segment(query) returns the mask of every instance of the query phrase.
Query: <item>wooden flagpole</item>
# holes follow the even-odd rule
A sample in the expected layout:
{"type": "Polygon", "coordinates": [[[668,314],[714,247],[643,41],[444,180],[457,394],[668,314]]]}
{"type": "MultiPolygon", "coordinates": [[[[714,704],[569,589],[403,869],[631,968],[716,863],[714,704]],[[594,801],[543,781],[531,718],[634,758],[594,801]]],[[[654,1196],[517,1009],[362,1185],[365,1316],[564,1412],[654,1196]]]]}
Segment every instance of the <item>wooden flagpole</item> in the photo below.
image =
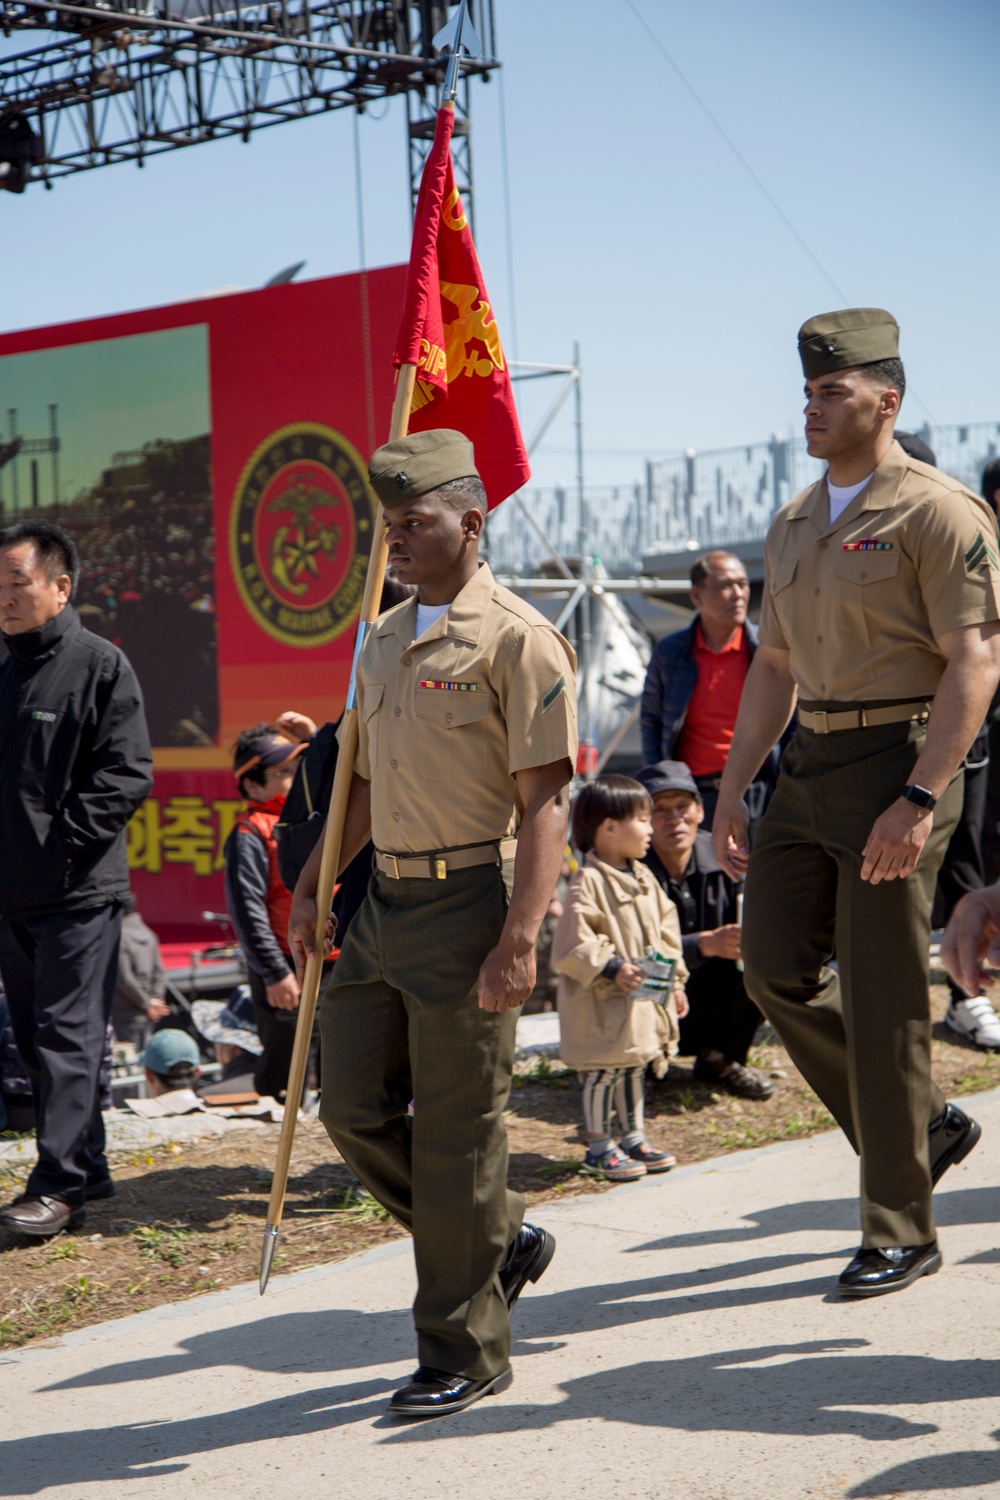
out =
{"type": "MultiPolygon", "coordinates": [[[[310,1044],[323,967],[324,941],[340,860],[345,822],[359,736],[355,692],[357,664],[368,628],[378,615],[387,561],[387,547],[382,506],[378,504],[359,623],[347,705],[344,712],[330,805],[325,825],[317,895],[316,955],[307,959],[300,998],[295,1040],[291,1059],[284,1114],[273,1177],[262,1248],[259,1284],[261,1294],[265,1292],[275,1253],[282,1218],[299,1107],[302,1098],[310,1044]]],[[[417,366],[408,363],[399,369],[390,429],[390,442],[407,434],[417,366]]]]}

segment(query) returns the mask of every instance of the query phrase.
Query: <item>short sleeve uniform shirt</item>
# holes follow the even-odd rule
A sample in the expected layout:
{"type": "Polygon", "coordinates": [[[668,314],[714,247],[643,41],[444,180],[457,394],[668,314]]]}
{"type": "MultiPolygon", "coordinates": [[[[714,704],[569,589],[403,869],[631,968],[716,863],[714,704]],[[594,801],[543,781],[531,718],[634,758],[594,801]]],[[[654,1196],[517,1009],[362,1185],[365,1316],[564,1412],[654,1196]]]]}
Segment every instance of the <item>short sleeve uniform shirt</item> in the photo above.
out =
{"type": "Polygon", "coordinates": [[[442,616],[416,641],[416,601],[412,599],[386,613],[371,627],[358,664],[357,686],[359,743],[354,769],[371,783],[372,833],[376,849],[398,854],[419,853],[500,839],[515,829],[520,811],[514,777],[516,772],[576,757],[575,655],[565,639],[532,607],[496,583],[488,566],[482,565],[442,616]]]}
{"type": "Polygon", "coordinates": [[[950,630],[1000,619],[1000,555],[995,518],[986,503],[949,476],[910,457],[894,442],[866,487],[832,524],[829,518],[829,497],[825,477],[798,496],[774,516],[765,545],[765,588],[760,624],[760,642],[790,653],[790,669],[803,702],[869,703],[932,697],[947,662],[935,642],[950,630]]]}

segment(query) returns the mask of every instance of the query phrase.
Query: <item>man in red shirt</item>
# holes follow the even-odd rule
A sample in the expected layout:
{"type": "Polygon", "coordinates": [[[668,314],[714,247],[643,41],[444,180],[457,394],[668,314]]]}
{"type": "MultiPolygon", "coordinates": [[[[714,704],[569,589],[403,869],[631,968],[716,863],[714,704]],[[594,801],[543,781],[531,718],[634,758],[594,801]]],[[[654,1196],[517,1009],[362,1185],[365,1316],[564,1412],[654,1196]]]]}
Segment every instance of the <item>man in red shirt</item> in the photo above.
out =
{"type": "MultiPolygon", "coordinates": [[[[661,640],[651,656],[642,700],[641,721],[644,762],[651,764],[664,760],[684,761],[694,777],[705,809],[704,830],[711,827],[721,776],[726,764],[744,682],[757,644],[756,627],[747,619],[750,585],[741,559],[725,551],[712,551],[696,559],[691,568],[691,598],[697,612],[690,626],[661,640]]],[[[775,747],[747,794],[753,820],[760,819],[776,777],[778,753],[775,747]]]]}

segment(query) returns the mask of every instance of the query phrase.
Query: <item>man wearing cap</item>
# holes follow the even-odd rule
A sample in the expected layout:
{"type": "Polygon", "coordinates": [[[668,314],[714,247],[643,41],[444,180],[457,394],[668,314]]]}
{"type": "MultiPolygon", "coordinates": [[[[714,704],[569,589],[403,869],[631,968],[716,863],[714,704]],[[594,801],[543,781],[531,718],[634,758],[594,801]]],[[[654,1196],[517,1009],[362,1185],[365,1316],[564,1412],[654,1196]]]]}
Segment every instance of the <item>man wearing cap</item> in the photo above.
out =
{"type": "MultiPolygon", "coordinates": [[[[549,1232],[523,1223],[524,1200],[507,1189],[507,1145],[503,1118],[512,1072],[517,1009],[534,987],[534,940],[560,870],[567,826],[567,787],[576,755],[575,658],[566,641],[531,607],[497,584],[477,554],[487,503],[470,442],[457,432],[439,429],[389,443],[372,455],[369,477],[384,509],[390,564],[401,583],[418,585],[416,597],[382,615],[367,635],[357,666],[359,745],[345,828],[342,868],[371,835],[376,848],[375,869],[365,902],[353,919],[322,1006],[322,1119],[347,1163],[372,1193],[413,1235],[418,1284],[414,1313],[421,1366],[389,1405],[399,1416],[422,1417],[457,1411],[511,1384],[509,1313],[527,1279],[537,1280],[551,1259],[555,1242],[549,1232]],[[413,1099],[412,1132],[405,1117],[413,1099]]],[[[296,887],[290,935],[299,960],[313,948],[319,844],[296,887]]]]}
{"type": "Polygon", "coordinates": [[[983,501],[937,470],[906,456],[892,434],[905,386],[896,321],[880,309],[853,309],[812,318],[799,332],[809,454],[828,462],[825,476],[776,513],[768,534],[759,648],[747,680],[712,833],[720,863],[737,879],[748,869],[744,789],[798,701],[798,727],[749,860],[742,941],[748,991],[771,1021],[799,1069],[825,1102],[861,1157],[862,1246],[837,1283],[844,1295],[873,1295],[904,1287],[941,1266],[931,1208],[932,1185],[979,1139],[980,1127],[944,1099],[931,1080],[928,969],[930,914],[938,867],[962,805],[961,763],[983,720],[1000,671],[1000,567],[994,522],[983,501]]]}
{"type": "Polygon", "coordinates": [[[192,1017],[199,1034],[214,1047],[216,1060],[220,1067],[219,1078],[203,1081],[195,1091],[200,1095],[225,1095],[237,1093],[256,1093],[254,1074],[257,1063],[263,1049],[257,1032],[254,1006],[248,985],[239,985],[224,1004],[208,1000],[197,1000],[192,1007],[192,1017]]]}
{"type": "Polygon", "coordinates": [[[644,859],[678,912],[688,979],[684,984],[690,1008],[680,1022],[679,1051],[694,1058],[694,1077],[754,1102],[769,1099],[774,1085],[757,1069],[747,1066],[747,1056],[762,1015],[747,994],[740,966],[741,944],[736,887],[716,860],[710,835],[702,830],[704,808],[699,787],[685,762],[665,760],[638,770],[636,777],[651,797],[652,841],[644,859]]]}
{"type": "Polygon", "coordinates": [[[201,1056],[197,1043],[188,1033],[176,1028],[164,1028],[154,1034],[147,1044],[141,1058],[150,1097],[156,1098],[170,1092],[193,1091],[201,1075],[201,1056]]]}
{"type": "Polygon", "coordinates": [[[292,898],[280,877],[274,827],[280,817],[297,765],[315,725],[302,715],[302,738],[293,745],[277,724],[260,724],[241,732],[234,748],[234,777],[247,806],[229,833],[224,849],[226,905],[245,959],[261,1051],[255,1070],[257,1093],[276,1097],[286,1089],[296,1029],[299,989],[287,937],[292,898]]]}

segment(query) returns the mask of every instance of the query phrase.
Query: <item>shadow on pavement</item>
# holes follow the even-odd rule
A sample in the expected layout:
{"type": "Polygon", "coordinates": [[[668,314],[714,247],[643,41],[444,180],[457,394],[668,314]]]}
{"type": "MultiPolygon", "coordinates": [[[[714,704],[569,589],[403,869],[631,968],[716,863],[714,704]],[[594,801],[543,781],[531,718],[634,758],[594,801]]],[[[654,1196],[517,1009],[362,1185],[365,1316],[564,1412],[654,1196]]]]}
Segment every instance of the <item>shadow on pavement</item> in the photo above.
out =
{"type": "MultiPolygon", "coordinates": [[[[1000,1362],[937,1359],[933,1357],[863,1353],[864,1338],[761,1347],[604,1370],[563,1384],[564,1399],[549,1406],[479,1403],[458,1421],[400,1427],[384,1417],[377,1425],[386,1429],[385,1442],[432,1442],[462,1435],[511,1433],[544,1429],[564,1421],[618,1421],[633,1426],[655,1426],[671,1431],[789,1436],[841,1435],[876,1442],[893,1442],[938,1432],[938,1424],[870,1408],[930,1405],[939,1408],[948,1403],[1000,1396],[1000,1362]]],[[[851,1495],[881,1495],[883,1490],[858,1488],[851,1495]]],[[[993,1471],[1000,1474],[1000,1453],[993,1471]]],[[[892,1471],[896,1476],[914,1464],[892,1471]]]]}
{"type": "Polygon", "coordinates": [[[56,1390],[113,1385],[187,1374],[210,1368],[237,1366],[265,1373],[324,1374],[340,1370],[379,1365],[413,1357],[413,1327],[408,1308],[370,1313],[347,1308],[288,1314],[248,1321],[244,1324],[178,1341],[182,1352],[114,1364],[51,1385],[43,1389],[56,1390]]]}
{"type": "MultiPolygon", "coordinates": [[[[894,1496],[908,1492],[928,1496],[937,1490],[952,1493],[958,1489],[1000,1486],[1000,1448],[991,1450],[970,1450],[921,1458],[893,1467],[845,1491],[850,1500],[860,1500],[864,1497],[894,1496]]],[[[994,1440],[1000,1440],[1000,1432],[993,1432],[994,1440]]]]}
{"type": "MultiPolygon", "coordinates": [[[[631,1246],[625,1253],[632,1253],[738,1243],[790,1233],[814,1231],[846,1232],[860,1237],[858,1201],[853,1198],[819,1199],[779,1205],[743,1215],[744,1223],[714,1230],[688,1232],[631,1246]]],[[[934,1215],[938,1228],[980,1223],[993,1224],[1000,1222],[1000,1186],[948,1190],[942,1189],[934,1196],[934,1215]]]]}
{"type": "MultiPolygon", "coordinates": [[[[374,1423],[388,1444],[437,1442],[456,1437],[544,1430],[566,1421],[616,1422],[673,1431],[789,1436],[842,1435],[880,1443],[910,1439],[938,1431],[938,1425],[881,1409],[1000,1397],[1000,1362],[867,1353],[867,1341],[861,1338],[765,1346],[682,1359],[646,1362],[587,1374],[560,1387],[561,1397],[547,1406],[485,1401],[450,1421],[399,1425],[385,1415],[385,1399],[395,1382],[381,1377],[292,1394],[240,1409],[183,1419],[125,1424],[0,1441],[0,1495],[34,1494],[69,1483],[77,1494],[90,1482],[161,1477],[184,1469],[190,1456],[335,1429],[355,1422],[374,1423]]],[[[1000,1474],[1000,1454],[974,1453],[911,1461],[849,1492],[855,1496],[875,1496],[895,1490],[989,1482],[1000,1474]]]]}
{"type": "MultiPolygon", "coordinates": [[[[212,1368],[238,1366],[267,1373],[320,1374],[377,1365],[414,1357],[414,1334],[407,1309],[369,1313],[346,1308],[257,1319],[225,1330],[196,1335],[182,1342],[183,1352],[109,1365],[44,1387],[48,1390],[77,1389],[152,1380],[212,1368]]],[[[516,1319],[516,1338],[537,1340],[691,1313],[822,1295],[830,1286],[830,1277],[701,1291],[707,1285],[812,1264],[825,1258],[803,1253],[741,1261],[728,1265],[550,1293],[535,1292],[519,1304],[516,1319]]],[[[545,1352],[535,1344],[518,1348],[518,1353],[545,1352]]]]}

